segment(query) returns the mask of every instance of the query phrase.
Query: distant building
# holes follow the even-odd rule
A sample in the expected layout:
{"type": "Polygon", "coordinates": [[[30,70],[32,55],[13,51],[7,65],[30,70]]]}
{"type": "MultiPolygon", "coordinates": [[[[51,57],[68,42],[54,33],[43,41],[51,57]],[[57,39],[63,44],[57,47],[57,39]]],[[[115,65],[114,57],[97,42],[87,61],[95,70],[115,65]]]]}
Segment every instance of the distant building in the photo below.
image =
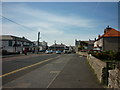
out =
{"type": "Polygon", "coordinates": [[[85,42],[88,44],[87,47],[87,51],[93,50],[94,46],[94,40],[92,40],[88,39],[90,40],[85,42]]]}
{"type": "Polygon", "coordinates": [[[81,46],[80,43],[82,41],[78,40],[79,41],[75,40],[75,52],[76,52],[80,51],[77,49],[81,46]]]}
{"type": "MultiPolygon", "coordinates": [[[[47,42],[43,41],[41,42],[39,42],[39,47],[40,49],[38,50],[44,50],[48,49],[48,47],[47,42]]],[[[34,41],[34,43],[37,47],[38,46],[38,42],[36,41],[34,41]]]]}
{"type": "Polygon", "coordinates": [[[108,50],[119,51],[120,49],[120,31],[118,31],[108,26],[105,30],[104,28],[104,34],[102,36],[98,35],[98,39],[95,40],[94,45],[95,48],[98,48],[103,51],[110,51],[108,50]]]}
{"type": "Polygon", "coordinates": [[[62,44],[54,44],[49,47],[49,49],[54,51],[58,50],[62,51],[67,48],[70,48],[65,45],[61,43],[62,44]]]}
{"type": "Polygon", "coordinates": [[[81,40],[79,40],[77,41],[77,40],[75,40],[75,50],[77,52],[80,51],[79,48],[84,47],[84,49],[82,49],[87,51],[93,50],[94,47],[94,40],[91,40],[89,39],[89,41],[81,41],[81,40]],[[83,42],[85,42],[83,43],[83,42]],[[85,43],[85,44],[84,44],[85,43]]]}
{"type": "Polygon", "coordinates": [[[31,48],[32,49],[34,45],[33,42],[32,42],[24,37],[20,38],[22,37],[18,37],[10,35],[1,35],[0,38],[0,46],[1,44],[0,49],[3,50],[7,50],[9,52],[22,52],[24,48],[27,48],[29,52],[30,50],[31,52],[31,48]]]}

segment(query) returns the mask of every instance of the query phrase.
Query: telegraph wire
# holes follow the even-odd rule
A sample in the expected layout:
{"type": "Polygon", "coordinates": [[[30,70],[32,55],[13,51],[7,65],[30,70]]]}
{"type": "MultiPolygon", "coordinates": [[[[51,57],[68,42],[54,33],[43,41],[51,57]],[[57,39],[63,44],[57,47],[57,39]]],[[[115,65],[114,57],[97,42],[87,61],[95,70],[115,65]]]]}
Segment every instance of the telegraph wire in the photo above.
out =
{"type": "Polygon", "coordinates": [[[26,28],[27,29],[34,30],[24,25],[18,23],[4,16],[0,15],[1,17],[9,21],[21,26],[22,27],[26,28]]]}
{"type": "MultiPolygon", "coordinates": [[[[33,30],[33,29],[21,24],[15,21],[4,16],[0,15],[1,17],[9,21],[22,27],[25,29],[29,30],[33,30]]],[[[34,36],[33,34],[32,36],[34,36]]]]}
{"type": "MultiPolygon", "coordinates": [[[[20,26],[29,30],[33,30],[33,29],[21,24],[13,20],[6,17],[2,15],[0,15],[1,17],[7,20],[20,26]]],[[[49,39],[46,35],[42,34],[42,36],[47,37],[45,38],[49,39]]],[[[41,37],[40,36],[40,38],[41,38],[41,37]]]]}

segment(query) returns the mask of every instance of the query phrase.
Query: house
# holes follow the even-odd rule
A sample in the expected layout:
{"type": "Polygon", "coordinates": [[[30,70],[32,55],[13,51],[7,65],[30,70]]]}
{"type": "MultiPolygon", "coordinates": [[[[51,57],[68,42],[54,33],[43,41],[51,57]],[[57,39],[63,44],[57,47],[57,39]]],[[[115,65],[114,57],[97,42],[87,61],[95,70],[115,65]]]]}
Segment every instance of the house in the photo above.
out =
{"type": "MultiPolygon", "coordinates": [[[[44,50],[48,49],[48,46],[46,41],[41,41],[43,42],[39,42],[39,50],[44,50]]],[[[38,46],[38,42],[36,41],[34,41],[34,43],[37,47],[38,46]]]]}
{"type": "Polygon", "coordinates": [[[94,46],[94,40],[92,40],[88,39],[90,40],[85,42],[88,44],[87,47],[87,51],[93,50],[94,46]]]}
{"type": "Polygon", "coordinates": [[[88,51],[93,50],[94,46],[94,40],[90,40],[89,38],[89,41],[85,41],[77,40],[79,41],[75,40],[75,51],[77,52],[81,50],[85,50],[88,51]]]}
{"type": "Polygon", "coordinates": [[[98,48],[103,51],[110,51],[108,50],[119,51],[120,49],[120,31],[116,31],[118,30],[112,28],[108,26],[105,30],[104,28],[104,34],[102,36],[98,35],[98,39],[95,40],[94,45],[95,48],[98,48]]]}
{"type": "Polygon", "coordinates": [[[0,38],[0,46],[1,44],[0,49],[2,50],[6,50],[8,52],[23,52],[24,47],[25,48],[29,51],[31,51],[34,45],[33,42],[32,42],[24,37],[18,37],[10,35],[1,35],[0,38]]]}
{"type": "Polygon", "coordinates": [[[67,46],[61,43],[62,44],[56,44],[56,43],[52,45],[49,47],[49,49],[54,51],[59,50],[63,52],[64,49],[69,48],[67,46]]]}

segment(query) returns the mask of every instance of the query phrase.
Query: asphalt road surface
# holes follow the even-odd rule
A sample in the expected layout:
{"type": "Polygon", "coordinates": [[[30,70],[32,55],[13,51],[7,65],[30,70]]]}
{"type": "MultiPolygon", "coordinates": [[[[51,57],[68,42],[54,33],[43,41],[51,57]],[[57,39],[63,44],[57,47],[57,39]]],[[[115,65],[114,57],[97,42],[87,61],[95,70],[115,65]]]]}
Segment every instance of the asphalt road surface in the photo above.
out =
{"type": "Polygon", "coordinates": [[[49,61],[45,63],[43,63],[40,65],[36,65],[30,68],[28,67],[31,65],[33,65],[40,62],[45,61],[45,60],[54,58],[60,55],[56,54],[44,54],[46,55],[42,55],[34,57],[28,56],[27,58],[25,57],[21,57],[20,59],[20,56],[17,60],[17,58],[13,59],[15,58],[11,59],[8,58],[4,60],[3,58],[2,65],[2,76],[3,74],[2,83],[3,85],[8,82],[17,78],[29,72],[33,71],[33,70],[42,66],[46,64],[47,63],[49,63],[49,61]]]}
{"type": "Polygon", "coordinates": [[[100,88],[102,87],[99,83],[96,77],[93,73],[88,63],[86,58],[76,54],[46,54],[48,55],[44,55],[33,57],[24,58],[13,60],[9,60],[3,61],[3,76],[2,74],[3,80],[3,88],[100,88]]]}

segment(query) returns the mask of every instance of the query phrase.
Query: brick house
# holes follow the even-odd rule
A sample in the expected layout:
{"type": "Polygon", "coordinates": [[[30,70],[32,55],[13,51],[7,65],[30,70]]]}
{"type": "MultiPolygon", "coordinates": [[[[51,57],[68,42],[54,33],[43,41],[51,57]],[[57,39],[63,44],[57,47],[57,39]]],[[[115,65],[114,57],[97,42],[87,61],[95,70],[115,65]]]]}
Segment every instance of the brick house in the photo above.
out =
{"type": "Polygon", "coordinates": [[[112,28],[108,26],[105,30],[104,28],[104,34],[102,36],[98,35],[98,39],[95,40],[94,45],[95,48],[99,48],[103,51],[110,51],[108,50],[119,51],[120,49],[120,31],[116,31],[118,30],[112,28]]]}

